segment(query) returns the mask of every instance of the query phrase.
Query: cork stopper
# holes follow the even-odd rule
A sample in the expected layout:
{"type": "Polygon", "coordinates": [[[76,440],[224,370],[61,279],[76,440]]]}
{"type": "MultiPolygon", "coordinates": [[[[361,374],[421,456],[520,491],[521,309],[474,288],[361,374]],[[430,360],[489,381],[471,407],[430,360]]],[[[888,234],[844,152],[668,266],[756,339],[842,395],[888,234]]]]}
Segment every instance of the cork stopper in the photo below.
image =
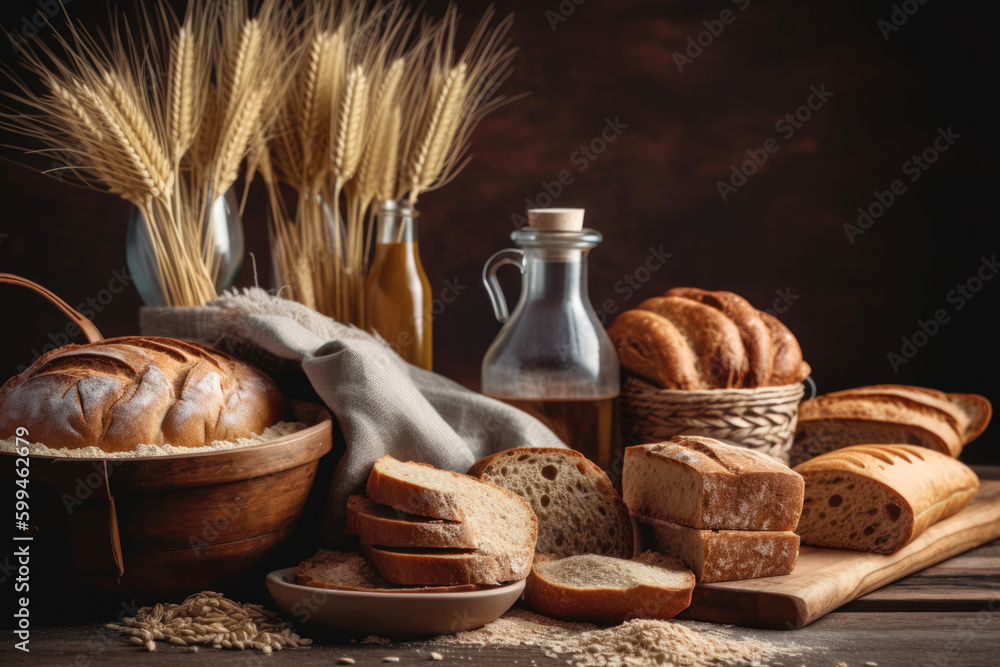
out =
{"type": "Polygon", "coordinates": [[[536,229],[544,231],[580,231],[583,227],[585,209],[557,208],[549,209],[528,209],[528,218],[530,227],[536,229]]]}

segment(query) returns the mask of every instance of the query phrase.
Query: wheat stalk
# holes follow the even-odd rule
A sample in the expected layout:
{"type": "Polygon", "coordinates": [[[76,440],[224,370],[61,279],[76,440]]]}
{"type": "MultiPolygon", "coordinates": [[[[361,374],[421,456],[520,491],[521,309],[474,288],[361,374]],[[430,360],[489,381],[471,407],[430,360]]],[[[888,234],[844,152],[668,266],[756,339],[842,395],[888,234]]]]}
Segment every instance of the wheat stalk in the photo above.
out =
{"type": "Polygon", "coordinates": [[[168,134],[171,140],[173,164],[178,165],[194,139],[196,128],[195,89],[196,85],[194,37],[190,27],[186,25],[181,28],[172,46],[170,74],[169,99],[170,112],[168,134]]]}

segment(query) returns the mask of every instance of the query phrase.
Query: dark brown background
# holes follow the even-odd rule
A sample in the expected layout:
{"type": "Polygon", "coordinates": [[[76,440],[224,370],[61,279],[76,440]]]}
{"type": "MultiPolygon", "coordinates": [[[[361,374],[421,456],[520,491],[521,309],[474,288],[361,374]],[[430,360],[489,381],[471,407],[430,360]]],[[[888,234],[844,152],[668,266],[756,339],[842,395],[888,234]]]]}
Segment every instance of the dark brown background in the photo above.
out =
{"type": "MultiPolygon", "coordinates": [[[[466,287],[435,321],[436,370],[476,387],[479,361],[498,329],[479,279],[482,262],[497,249],[508,246],[514,217],[566,169],[574,178],[552,205],[586,207],[588,224],[604,232],[606,242],[592,253],[590,292],[597,308],[608,299],[621,310],[677,284],[737,291],[764,309],[788,291],[796,298],[780,316],[799,337],[820,392],[879,382],[909,383],[997,397],[994,318],[1000,281],[990,281],[958,311],[947,295],[998,251],[995,206],[993,28],[976,3],[898,3],[920,8],[886,40],[876,23],[893,12],[890,2],[665,2],[655,0],[501,0],[498,11],[518,13],[512,37],[523,47],[507,92],[531,91],[531,96],[488,117],[475,136],[474,161],[454,183],[421,199],[421,241],[425,267],[436,292],[450,282],[466,287]],[[904,179],[907,191],[852,245],[842,228],[895,179],[904,179]],[[781,148],[724,203],[715,184],[772,136],[781,148]],[[901,172],[903,162],[932,144],[939,127],[950,127],[962,137],[915,183],[901,172]],[[896,373],[886,358],[941,308],[951,319],[896,373]],[[672,57],[728,7],[737,18],[681,73],[672,57]],[[814,84],[834,94],[788,141],[775,131],[775,121],[805,103],[814,84]],[[573,153],[599,135],[607,118],[618,118],[629,127],[581,173],[573,153]],[[631,296],[613,286],[645,262],[649,247],[661,247],[673,257],[631,296]],[[566,20],[549,23],[562,6],[566,20]]],[[[0,269],[40,280],[74,305],[98,294],[124,265],[124,233],[128,207],[113,197],[74,189],[11,164],[0,164],[0,269]]],[[[3,318],[0,376],[10,376],[65,325],[57,312],[23,291],[0,286],[3,318]]],[[[113,299],[95,318],[106,336],[136,332],[139,300],[131,288],[113,299]]],[[[262,193],[254,189],[245,221],[250,250],[256,254],[262,286],[271,286],[262,193]]],[[[0,14],[5,30],[16,31],[33,10],[54,1],[7,0],[0,14]]],[[[65,9],[91,25],[106,25],[105,3],[71,0],[65,9]]],[[[968,461],[1000,461],[989,435],[965,454],[968,461]]],[[[476,19],[486,3],[460,2],[469,23],[476,19]]],[[[514,299],[518,278],[508,274],[505,283],[514,299]]],[[[248,260],[238,284],[253,283],[248,260]]],[[[445,3],[434,1],[427,8],[438,14],[445,3]]]]}

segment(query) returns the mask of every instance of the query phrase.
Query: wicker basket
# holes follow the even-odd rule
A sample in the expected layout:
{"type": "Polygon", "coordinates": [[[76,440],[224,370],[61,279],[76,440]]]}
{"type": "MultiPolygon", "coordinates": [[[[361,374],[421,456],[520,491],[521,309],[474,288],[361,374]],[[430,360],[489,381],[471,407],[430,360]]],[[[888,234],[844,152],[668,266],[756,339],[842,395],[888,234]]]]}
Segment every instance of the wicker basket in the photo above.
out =
{"type": "Polygon", "coordinates": [[[661,389],[632,376],[626,380],[621,394],[622,439],[629,445],[664,441],[681,434],[706,436],[726,440],[762,452],[787,464],[796,427],[798,407],[804,392],[803,384],[745,389],[726,389],[689,391],[661,389]]]}

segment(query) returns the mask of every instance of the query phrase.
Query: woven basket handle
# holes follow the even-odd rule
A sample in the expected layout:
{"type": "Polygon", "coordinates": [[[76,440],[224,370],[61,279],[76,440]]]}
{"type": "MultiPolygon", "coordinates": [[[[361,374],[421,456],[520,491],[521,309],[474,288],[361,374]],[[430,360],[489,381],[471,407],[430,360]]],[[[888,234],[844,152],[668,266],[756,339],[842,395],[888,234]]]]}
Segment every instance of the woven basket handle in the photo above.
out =
{"type": "Polygon", "coordinates": [[[90,320],[70,306],[65,301],[49,290],[29,280],[12,274],[0,273],[0,283],[6,283],[25,287],[43,296],[56,306],[72,321],[80,328],[90,343],[99,342],[105,338],[90,320]]]}

